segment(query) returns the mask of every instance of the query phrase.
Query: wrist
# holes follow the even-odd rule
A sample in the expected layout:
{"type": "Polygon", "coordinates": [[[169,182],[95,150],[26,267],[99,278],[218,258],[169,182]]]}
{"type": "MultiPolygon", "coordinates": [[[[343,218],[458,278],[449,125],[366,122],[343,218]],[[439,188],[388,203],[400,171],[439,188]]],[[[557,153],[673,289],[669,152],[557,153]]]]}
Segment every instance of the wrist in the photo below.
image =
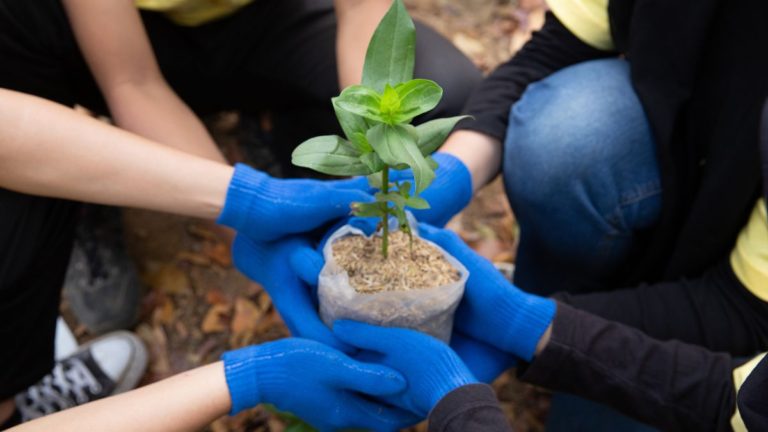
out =
{"type": "Polygon", "coordinates": [[[500,337],[500,348],[526,361],[531,361],[535,354],[539,343],[551,324],[556,310],[556,303],[550,299],[526,293],[511,285],[511,287],[515,292],[500,299],[497,303],[497,315],[501,320],[499,325],[504,334],[500,337]]]}
{"type": "Polygon", "coordinates": [[[437,152],[431,156],[438,164],[438,179],[443,178],[450,182],[451,190],[451,194],[457,197],[456,200],[462,204],[462,208],[470,202],[473,194],[473,187],[472,174],[468,168],[461,159],[452,154],[443,152],[437,152]]]}
{"type": "Polygon", "coordinates": [[[258,372],[262,361],[261,350],[261,346],[250,346],[243,348],[223,353],[221,357],[224,365],[225,380],[229,391],[231,402],[231,406],[230,415],[234,415],[243,410],[251,408],[262,402],[262,397],[259,387],[258,372]]]}
{"type": "Polygon", "coordinates": [[[453,132],[439,150],[442,153],[448,153],[461,160],[471,174],[473,191],[477,191],[496,177],[501,168],[502,152],[501,140],[476,131],[460,129],[453,132]]]}
{"type": "Polygon", "coordinates": [[[217,223],[231,227],[239,231],[246,225],[248,220],[254,216],[254,203],[265,187],[265,183],[269,180],[269,176],[244,164],[236,164],[228,186],[223,207],[219,216],[216,221],[217,223]]]}

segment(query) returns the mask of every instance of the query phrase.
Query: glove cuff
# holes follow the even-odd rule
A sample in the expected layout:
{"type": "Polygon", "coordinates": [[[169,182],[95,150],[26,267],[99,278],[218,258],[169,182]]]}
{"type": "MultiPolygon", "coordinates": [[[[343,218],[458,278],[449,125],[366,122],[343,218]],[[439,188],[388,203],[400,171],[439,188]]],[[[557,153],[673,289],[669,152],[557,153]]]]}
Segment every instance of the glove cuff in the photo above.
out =
{"type": "Polygon", "coordinates": [[[535,353],[536,346],[553,319],[556,311],[556,304],[554,300],[526,293],[513,286],[518,294],[514,296],[509,296],[499,302],[499,315],[506,330],[505,335],[502,339],[502,348],[507,351],[526,361],[531,361],[535,353]]]}
{"type": "Polygon", "coordinates": [[[439,165],[438,169],[442,172],[437,175],[438,179],[442,176],[445,177],[445,173],[450,173],[454,179],[451,183],[451,194],[455,194],[456,200],[461,206],[462,209],[468,205],[472,197],[473,193],[472,179],[470,171],[462,161],[449,153],[439,152],[432,155],[432,157],[439,165]]]}
{"type": "Polygon", "coordinates": [[[263,188],[265,183],[270,177],[266,174],[256,170],[245,164],[236,164],[234,172],[227,190],[224,206],[216,222],[220,224],[228,226],[238,231],[242,229],[249,217],[253,217],[252,210],[253,206],[252,204],[263,188]]]}
{"type": "Polygon", "coordinates": [[[240,349],[223,353],[221,357],[223,361],[226,381],[230,394],[232,405],[229,415],[234,415],[243,410],[251,408],[262,402],[258,386],[257,371],[259,367],[259,346],[252,346],[240,349]]]}

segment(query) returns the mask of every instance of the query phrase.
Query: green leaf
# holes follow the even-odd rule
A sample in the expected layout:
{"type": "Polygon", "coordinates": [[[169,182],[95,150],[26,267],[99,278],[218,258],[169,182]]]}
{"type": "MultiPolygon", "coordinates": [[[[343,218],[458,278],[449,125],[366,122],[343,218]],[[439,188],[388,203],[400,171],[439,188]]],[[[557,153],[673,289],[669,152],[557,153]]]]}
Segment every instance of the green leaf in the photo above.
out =
{"type": "Polygon", "coordinates": [[[413,76],[415,52],[415,28],[413,22],[401,0],[394,0],[391,6],[375,30],[367,49],[363,71],[362,84],[382,92],[387,84],[393,85],[410,80],[413,76]]]}
{"type": "Polygon", "coordinates": [[[420,197],[416,196],[406,199],[406,205],[409,207],[416,209],[429,209],[430,207],[429,203],[424,199],[420,197]]]}
{"type": "Polygon", "coordinates": [[[317,432],[317,429],[306,423],[302,421],[289,421],[283,432],[317,432]]]}
{"type": "Polygon", "coordinates": [[[325,174],[344,176],[365,175],[372,173],[367,165],[360,160],[361,153],[349,142],[338,136],[328,135],[309,139],[296,148],[292,154],[292,164],[299,166],[309,168],[325,174]]]}
{"type": "Polygon", "coordinates": [[[406,198],[410,197],[411,182],[407,181],[405,181],[401,183],[396,184],[398,189],[397,192],[401,195],[406,198]]]}
{"type": "Polygon", "coordinates": [[[367,166],[371,173],[377,173],[381,171],[386,168],[386,166],[379,156],[375,152],[365,153],[359,159],[367,166]]]}
{"type": "Polygon", "coordinates": [[[427,156],[426,159],[428,164],[433,170],[437,170],[439,166],[439,165],[431,156],[427,156]]]}
{"type": "Polygon", "coordinates": [[[403,210],[406,204],[406,199],[402,196],[400,194],[391,192],[386,194],[379,192],[375,194],[377,201],[391,202],[395,204],[396,207],[403,210]]]}
{"type": "Polygon", "coordinates": [[[404,208],[396,208],[393,212],[397,218],[399,227],[405,232],[409,232],[409,226],[406,214],[404,208]]]}
{"type": "Polygon", "coordinates": [[[393,120],[399,115],[401,102],[400,101],[400,97],[394,88],[387,84],[386,83],[384,91],[381,97],[380,108],[379,108],[381,116],[386,119],[388,123],[393,124],[397,122],[393,120]]]}
{"type": "Polygon", "coordinates": [[[458,116],[454,117],[438,119],[429,121],[415,127],[418,135],[418,147],[424,156],[430,155],[442,145],[450,133],[457,122],[465,118],[469,118],[471,116],[458,116]]]}
{"type": "Polygon", "coordinates": [[[369,182],[370,187],[377,189],[382,189],[383,186],[381,173],[374,173],[367,176],[368,184],[369,182]]]}
{"type": "Polygon", "coordinates": [[[410,81],[398,84],[394,89],[399,97],[398,110],[394,116],[394,123],[404,123],[408,122],[417,116],[433,109],[439,102],[442,97],[443,91],[441,87],[433,81],[424,79],[415,79],[410,81]]]}
{"type": "Polygon", "coordinates": [[[369,142],[385,164],[392,166],[407,165],[413,170],[417,193],[422,191],[434,180],[435,174],[419,150],[413,137],[406,127],[399,125],[380,124],[375,126],[368,131],[367,136],[369,142]]]}
{"type": "Polygon", "coordinates": [[[336,116],[343,131],[348,140],[358,145],[358,146],[363,152],[371,150],[365,150],[364,148],[367,141],[365,143],[359,142],[359,135],[364,136],[365,132],[368,130],[369,126],[365,118],[342,109],[338,105],[338,97],[332,98],[332,103],[336,116]]]}
{"type": "Polygon", "coordinates": [[[355,115],[379,122],[386,122],[386,119],[380,113],[381,95],[369,87],[356,85],[345,88],[340,95],[336,97],[334,103],[337,108],[355,115]]]}
{"type": "Polygon", "coordinates": [[[353,211],[352,212],[355,216],[364,217],[381,217],[385,215],[386,202],[376,202],[372,203],[353,203],[352,206],[353,211]]]}
{"type": "Polygon", "coordinates": [[[364,132],[355,132],[350,140],[362,153],[368,153],[373,151],[373,149],[368,142],[364,132]]]}

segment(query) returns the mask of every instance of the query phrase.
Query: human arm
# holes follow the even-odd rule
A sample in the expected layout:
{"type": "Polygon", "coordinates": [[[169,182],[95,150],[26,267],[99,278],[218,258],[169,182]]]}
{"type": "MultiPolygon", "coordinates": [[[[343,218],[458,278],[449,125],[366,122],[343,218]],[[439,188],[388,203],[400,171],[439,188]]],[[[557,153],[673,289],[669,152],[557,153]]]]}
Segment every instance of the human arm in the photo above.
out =
{"type": "Polygon", "coordinates": [[[455,317],[455,327],[473,338],[514,354],[523,361],[518,370],[523,380],[558,391],[568,392],[606,404],[640,420],[665,430],[721,430],[728,427],[734,409],[735,397],[731,357],[724,353],[715,353],[704,348],[676,341],[659,341],[633,328],[574,309],[567,305],[522,292],[506,281],[492,265],[472,251],[451,233],[420,227],[423,236],[437,243],[462,262],[470,272],[464,297],[455,317]]]}
{"type": "Polygon", "coordinates": [[[564,293],[555,296],[562,301],[599,316],[635,327],[660,340],[678,339],[717,351],[725,351],[738,356],[747,356],[768,348],[768,252],[768,215],[766,211],[765,202],[762,198],[757,202],[747,223],[739,234],[729,258],[723,260],[697,278],[673,280],[622,289],[589,294],[571,295],[564,293]]]}
{"type": "Polygon", "coordinates": [[[46,100],[16,92],[0,89],[0,187],[30,194],[112,205],[136,207],[210,219],[214,219],[222,209],[233,169],[225,164],[198,157],[154,142],[108,125],[46,100]]]}
{"type": "Polygon", "coordinates": [[[470,97],[463,111],[474,118],[461,121],[433,158],[439,163],[436,179],[421,195],[432,205],[430,209],[413,211],[418,220],[441,226],[468,204],[472,194],[496,177],[501,167],[503,145],[510,109],[522,96],[528,85],[540,80],[557,71],[576,63],[616,54],[594,48],[578,39],[552,14],[548,14],[544,27],[533,35],[532,39],[509,61],[501,66],[485,79],[470,97]]]}
{"type": "Polygon", "coordinates": [[[337,21],[337,31],[336,42],[337,64],[340,88],[361,83],[363,66],[368,44],[380,20],[384,16],[391,4],[391,0],[334,0],[334,4],[337,21]]]}
{"type": "Polygon", "coordinates": [[[559,303],[552,325],[551,338],[530,363],[518,366],[518,374],[523,381],[558,391],[567,392],[599,402],[662,430],[729,430],[735,407],[735,393],[733,375],[734,362],[729,355],[677,341],[659,341],[633,328],[597,317],[559,303]]]}
{"type": "Polygon", "coordinates": [[[391,395],[405,389],[404,379],[395,371],[382,366],[361,363],[315,341],[291,338],[248,347],[224,353],[223,360],[127,393],[91,403],[24,424],[13,430],[20,432],[53,430],[62,431],[100,430],[121,431],[196,431],[228,412],[232,415],[262,403],[270,403],[294,413],[322,430],[334,430],[356,427],[378,430],[392,430],[407,426],[417,419],[401,410],[380,405],[364,397],[391,395]],[[304,391],[296,392],[299,387],[304,391]]]}
{"type": "Polygon", "coordinates": [[[545,78],[554,72],[580,62],[617,55],[616,53],[595,48],[577,38],[551,13],[547,13],[544,25],[541,30],[534,32],[531,38],[519,52],[492,72],[471,95],[465,106],[464,112],[475,119],[461,122],[440,150],[458,157],[469,169],[472,174],[473,187],[475,191],[486,184],[497,175],[501,165],[502,143],[505,138],[510,108],[520,99],[529,85],[545,78]]]}
{"type": "Polygon", "coordinates": [[[15,432],[58,431],[108,430],[116,432],[126,431],[188,431],[199,430],[226,413],[232,408],[225,378],[223,362],[218,362],[213,364],[201,367],[135,390],[66,410],[25,423],[11,430],[15,432]]]}
{"type": "Polygon", "coordinates": [[[79,46],[108,105],[112,117],[118,126],[157,142],[203,157],[220,162],[226,161],[202,123],[185,103],[175,94],[162,75],[139,14],[132,0],[123,0],[106,2],[90,0],[64,0],[63,2],[79,46]]]}
{"type": "Polygon", "coordinates": [[[292,233],[307,231],[348,213],[351,202],[371,200],[365,178],[333,181],[276,179],[243,165],[236,168],[152,142],[77,113],[70,109],[36,97],[0,89],[0,187],[29,194],[122,206],[137,207],[215,220],[257,239],[270,240],[292,233]]]}
{"type": "Polygon", "coordinates": [[[728,262],[722,262],[699,278],[648,284],[610,291],[576,295],[561,293],[554,296],[561,302],[603,318],[636,328],[653,337],[662,340],[678,339],[685,342],[702,346],[715,351],[725,351],[737,356],[747,356],[768,347],[768,303],[757,297],[738,280],[728,262]]]}

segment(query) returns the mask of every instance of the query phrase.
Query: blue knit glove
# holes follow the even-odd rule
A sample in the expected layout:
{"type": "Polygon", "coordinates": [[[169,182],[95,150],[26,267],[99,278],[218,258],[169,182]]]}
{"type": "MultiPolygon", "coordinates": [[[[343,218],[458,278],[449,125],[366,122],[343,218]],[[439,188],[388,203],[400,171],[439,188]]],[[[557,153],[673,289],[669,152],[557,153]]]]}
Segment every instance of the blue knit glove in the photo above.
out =
{"type": "Polygon", "coordinates": [[[505,352],[485,343],[464,335],[459,332],[454,331],[451,337],[450,346],[459,356],[472,373],[479,381],[490,384],[493,381],[506,370],[517,366],[517,360],[514,355],[505,352]]]}
{"type": "Polygon", "coordinates": [[[367,181],[364,177],[342,180],[277,179],[243,164],[237,164],[229,185],[224,206],[217,222],[230,227],[258,241],[267,241],[274,240],[289,234],[306,232],[350,213],[350,204],[354,202],[370,202],[374,198],[368,193],[369,187],[367,181]]]}
{"type": "Polygon", "coordinates": [[[393,402],[425,418],[432,408],[448,393],[457,388],[477,381],[470,371],[456,354],[444,343],[428,335],[408,329],[380,327],[347,320],[341,320],[334,323],[334,333],[342,340],[349,344],[377,355],[377,362],[396,370],[405,375],[408,385],[407,391],[394,398],[387,398],[387,402],[393,402]]]}
{"type": "Polygon", "coordinates": [[[300,236],[292,236],[272,242],[256,242],[247,236],[238,234],[235,239],[232,250],[234,264],[240,271],[251,279],[261,284],[270,296],[273,303],[293,336],[308,338],[319,341],[338,349],[349,352],[350,348],[339,341],[321,320],[318,314],[316,293],[318,277],[324,263],[322,256],[313,248],[309,240],[300,236]]]}
{"type": "Polygon", "coordinates": [[[394,431],[415,423],[419,419],[403,410],[389,407],[371,401],[363,396],[385,396],[404,391],[406,384],[401,374],[384,366],[362,363],[318,342],[303,339],[291,338],[226,352],[222,355],[226,380],[232,402],[231,416],[260,403],[271,403],[281,410],[290,411],[322,431],[333,431],[345,428],[361,428],[378,431],[394,431]]]}
{"type": "MultiPolygon", "coordinates": [[[[431,156],[438,164],[435,180],[419,195],[430,203],[430,209],[420,210],[411,209],[417,220],[442,227],[455,215],[468,205],[472,197],[472,182],[471,175],[467,167],[457,158],[447,153],[437,153],[431,156]]],[[[413,180],[413,175],[411,169],[391,172],[390,181],[396,181],[413,180]]]]}
{"type": "Polygon", "coordinates": [[[421,236],[438,244],[462,263],[469,271],[470,275],[466,285],[464,296],[456,312],[454,324],[455,328],[465,334],[528,361],[532,360],[538,342],[552,321],[557,306],[553,300],[526,293],[513,285],[494,267],[492,263],[474,252],[453,232],[421,224],[419,228],[421,236]]]}

